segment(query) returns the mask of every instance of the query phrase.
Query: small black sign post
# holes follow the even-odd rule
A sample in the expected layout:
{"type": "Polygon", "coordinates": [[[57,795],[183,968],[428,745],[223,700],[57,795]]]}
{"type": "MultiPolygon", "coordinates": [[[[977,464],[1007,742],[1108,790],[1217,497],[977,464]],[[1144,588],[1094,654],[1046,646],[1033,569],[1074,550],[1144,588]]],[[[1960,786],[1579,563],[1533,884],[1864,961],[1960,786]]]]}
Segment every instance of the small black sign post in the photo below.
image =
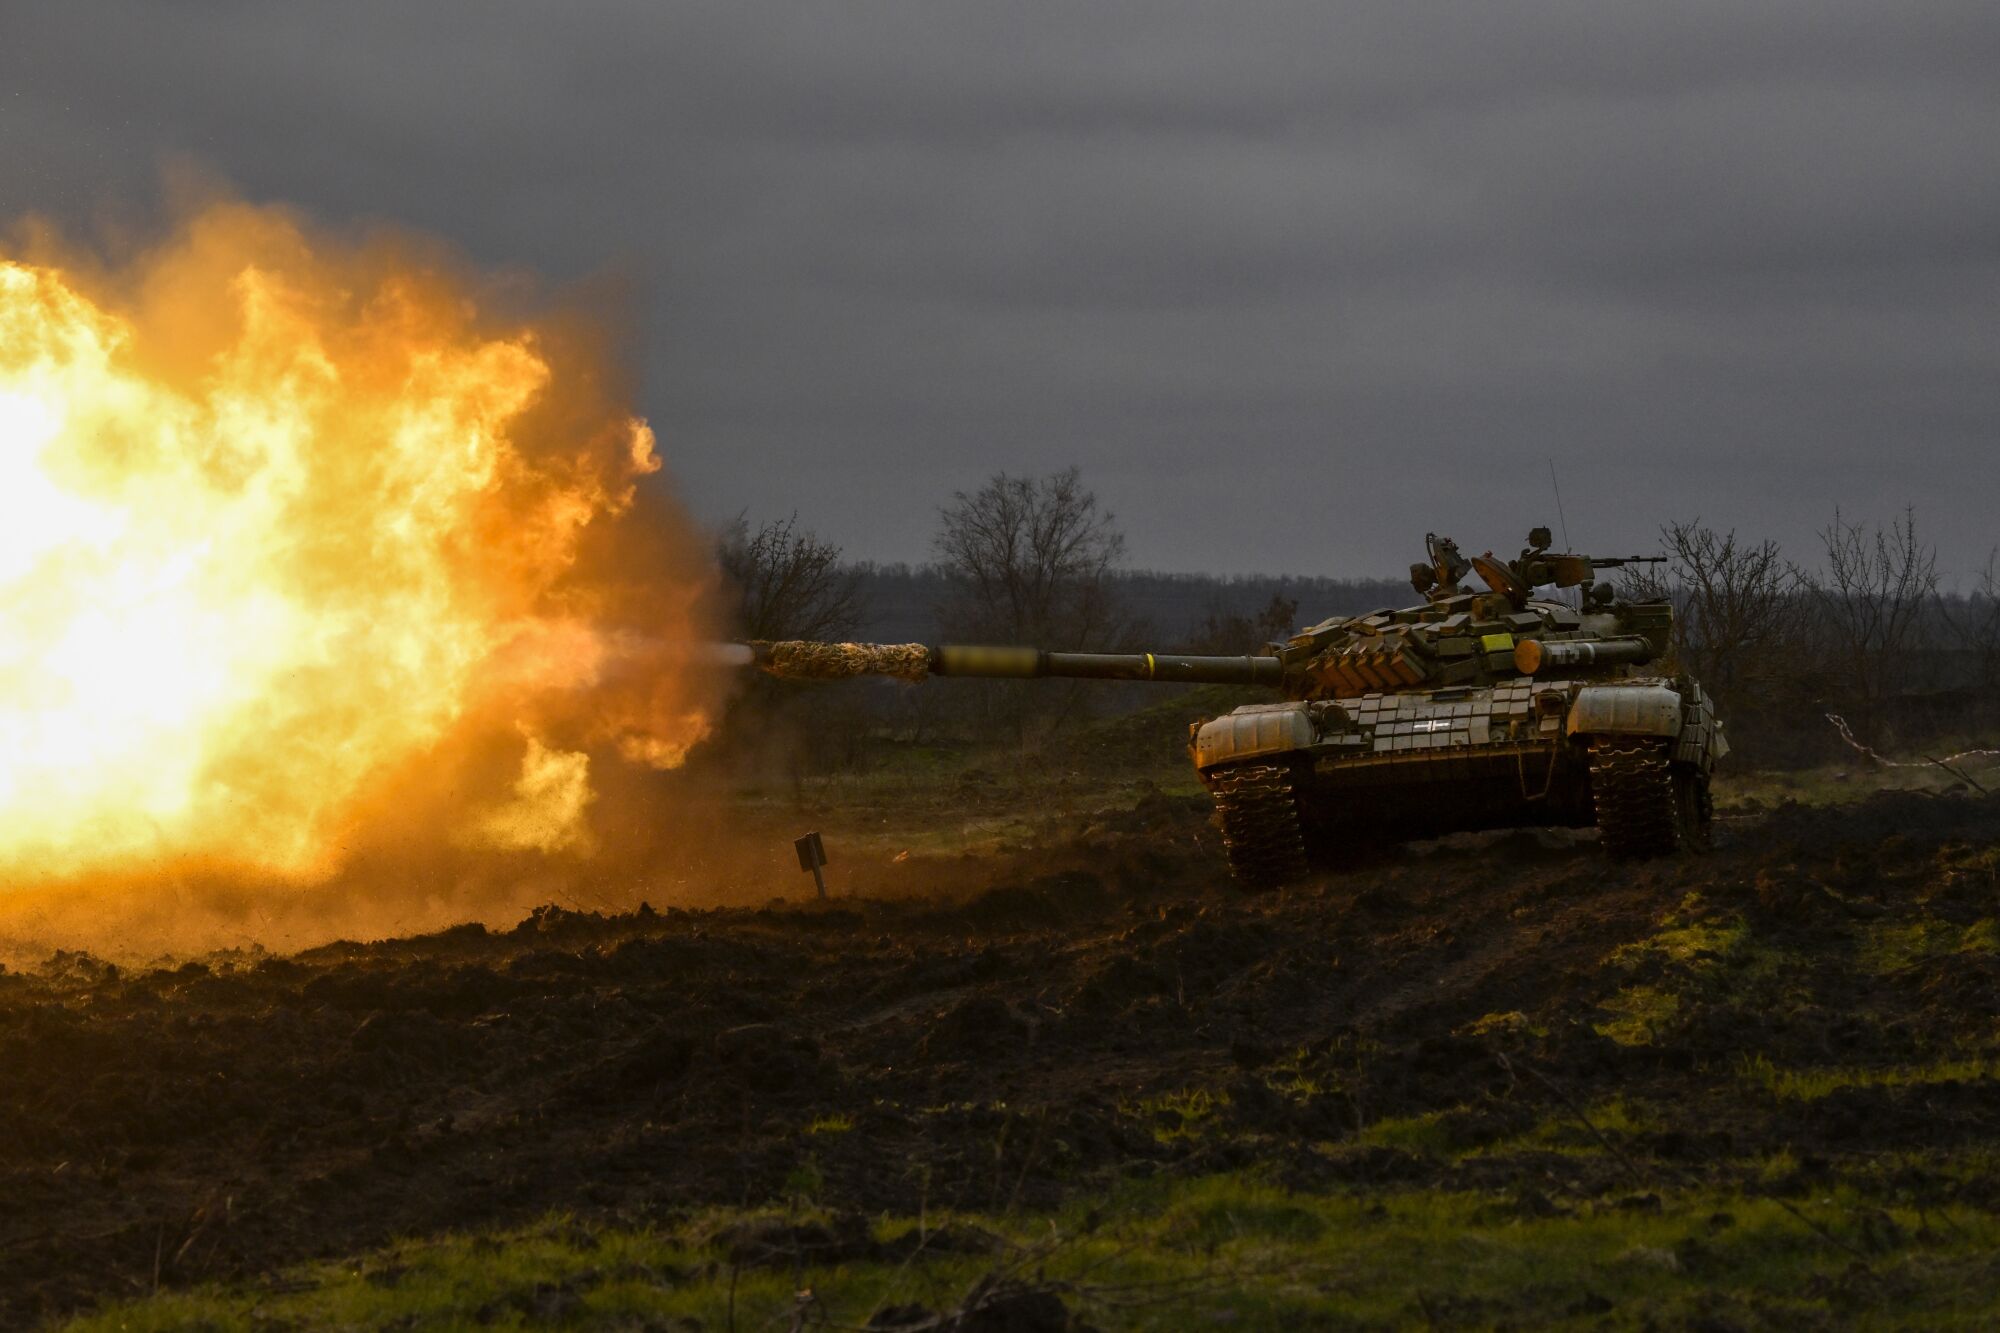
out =
{"type": "Polygon", "coordinates": [[[822,868],[826,865],[827,859],[820,832],[814,831],[795,839],[794,845],[802,872],[808,871],[813,875],[820,899],[825,900],[827,893],[822,868]]]}

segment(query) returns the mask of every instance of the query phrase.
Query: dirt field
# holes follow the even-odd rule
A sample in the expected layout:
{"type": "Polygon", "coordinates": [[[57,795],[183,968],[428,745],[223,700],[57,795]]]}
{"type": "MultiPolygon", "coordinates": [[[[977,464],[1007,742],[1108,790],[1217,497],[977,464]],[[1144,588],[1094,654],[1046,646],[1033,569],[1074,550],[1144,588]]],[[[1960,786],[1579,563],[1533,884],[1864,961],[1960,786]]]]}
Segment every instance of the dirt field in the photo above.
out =
{"type": "MultiPolygon", "coordinates": [[[[198,1281],[238,1281],[407,1236],[523,1224],[557,1210],[639,1224],[800,1195],[831,1216],[1054,1209],[1122,1181],[1253,1171],[1299,1197],[1395,1198],[1422,1190],[1472,1194],[1512,1216],[1659,1211],[1661,1196],[1711,1190],[1776,1201],[1853,1279],[1820,1299],[1836,1315],[1895,1309],[1909,1295],[1882,1273],[1961,1217],[2000,1212],[2000,934],[1995,930],[2000,800],[1884,794],[1847,806],[1736,811],[1711,858],[1608,867],[1589,845],[1513,834],[1415,848],[1279,896],[1246,897],[1228,887],[1200,799],[1157,794],[1052,848],[970,859],[919,855],[895,867],[894,899],[774,908],[597,915],[545,909],[510,931],[465,927],[416,938],[128,972],[73,953],[0,976],[0,1320],[7,1328],[198,1281]]],[[[1532,1324],[1575,1292],[1524,1296],[1497,1312],[1532,1324]]],[[[1421,1319],[1454,1323],[1450,1303],[1422,1302],[1421,1319]]],[[[1667,1261],[1699,1274],[1699,1240],[1667,1261]]]]}

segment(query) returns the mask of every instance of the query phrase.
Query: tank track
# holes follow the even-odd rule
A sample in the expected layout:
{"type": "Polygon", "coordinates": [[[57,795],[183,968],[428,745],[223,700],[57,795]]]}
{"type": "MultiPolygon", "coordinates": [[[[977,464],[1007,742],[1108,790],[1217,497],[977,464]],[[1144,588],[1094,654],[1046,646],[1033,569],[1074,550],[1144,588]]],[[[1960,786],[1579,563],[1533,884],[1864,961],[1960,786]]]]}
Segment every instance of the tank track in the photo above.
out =
{"type": "Polygon", "coordinates": [[[1597,824],[1605,852],[1616,858],[1637,858],[1670,855],[1679,849],[1682,842],[1681,800],[1670,761],[1670,742],[1662,738],[1641,736],[1599,736],[1590,743],[1590,777],[1597,824]]]}
{"type": "Polygon", "coordinates": [[[1210,785],[1226,852],[1235,878],[1242,888],[1257,890],[1273,888],[1306,877],[1308,864],[1292,768],[1287,764],[1241,763],[1212,771],[1210,785]]]}

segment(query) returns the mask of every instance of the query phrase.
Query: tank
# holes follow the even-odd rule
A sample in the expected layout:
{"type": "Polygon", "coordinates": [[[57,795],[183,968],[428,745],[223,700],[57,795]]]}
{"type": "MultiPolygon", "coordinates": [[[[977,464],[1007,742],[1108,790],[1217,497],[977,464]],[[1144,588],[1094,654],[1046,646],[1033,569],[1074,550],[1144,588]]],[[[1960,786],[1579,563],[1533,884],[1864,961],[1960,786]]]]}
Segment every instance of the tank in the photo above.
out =
{"type": "Polygon", "coordinates": [[[1674,621],[1669,600],[1624,599],[1598,572],[1662,557],[1595,558],[1552,550],[1549,530],[1537,527],[1516,559],[1463,555],[1451,539],[1426,535],[1426,559],[1410,570],[1420,604],[1314,624],[1258,656],[1043,651],[1035,648],[770,642],[749,645],[756,663],[775,675],[812,680],[862,676],[1060,677],[1267,686],[1283,693],[1282,701],[1247,705],[1190,727],[1189,758],[1209,793],[1236,880],[1246,888],[1274,888],[1383,843],[1501,827],[1596,827],[1610,857],[1641,858],[1707,850],[1711,826],[1710,779],[1728,747],[1721,721],[1698,681],[1665,665],[1674,621]]]}

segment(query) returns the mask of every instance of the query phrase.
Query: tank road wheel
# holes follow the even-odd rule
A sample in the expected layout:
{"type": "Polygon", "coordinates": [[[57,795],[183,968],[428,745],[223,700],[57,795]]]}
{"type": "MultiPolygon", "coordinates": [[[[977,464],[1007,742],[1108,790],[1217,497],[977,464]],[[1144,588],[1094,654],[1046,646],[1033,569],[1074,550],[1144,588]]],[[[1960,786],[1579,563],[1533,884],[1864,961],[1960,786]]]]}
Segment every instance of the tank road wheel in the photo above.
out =
{"type": "Polygon", "coordinates": [[[1251,890],[1271,889],[1306,876],[1307,860],[1293,772],[1289,764],[1241,763],[1213,771],[1211,789],[1227,855],[1238,886],[1251,890]]]}
{"type": "Polygon", "coordinates": [[[1681,802],[1670,763],[1670,740],[1647,736],[1599,736],[1590,743],[1590,773],[1596,821],[1606,853],[1615,858],[1641,858],[1672,854],[1681,844],[1681,802]]]}

